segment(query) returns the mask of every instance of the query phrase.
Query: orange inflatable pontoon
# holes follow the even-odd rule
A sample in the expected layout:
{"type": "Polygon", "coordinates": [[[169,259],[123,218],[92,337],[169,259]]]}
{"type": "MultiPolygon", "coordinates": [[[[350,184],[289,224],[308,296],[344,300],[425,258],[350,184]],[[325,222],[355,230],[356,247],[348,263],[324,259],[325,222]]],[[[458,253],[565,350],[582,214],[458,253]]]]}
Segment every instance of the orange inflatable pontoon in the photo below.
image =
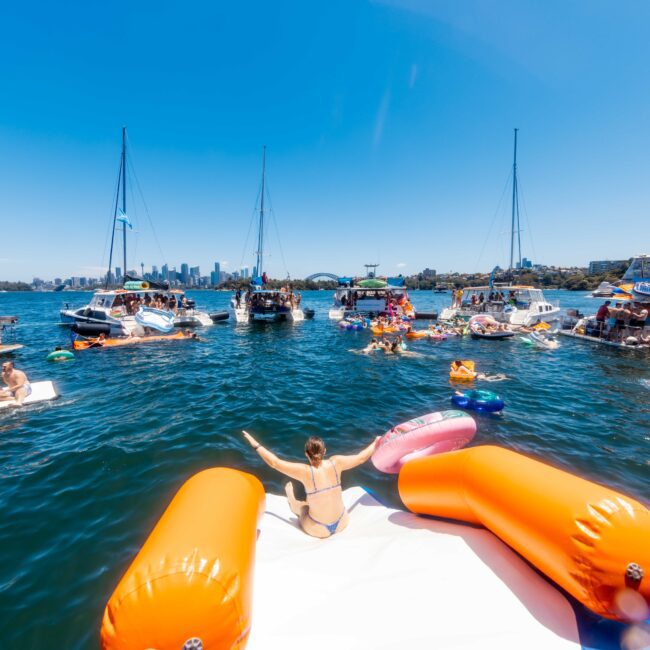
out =
{"type": "Polygon", "coordinates": [[[197,340],[190,336],[186,336],[183,332],[180,331],[170,335],[164,335],[136,336],[120,338],[104,338],[106,339],[93,338],[82,340],[75,340],[73,344],[74,350],[83,350],[92,348],[109,347],[116,347],[155,342],[179,340],[197,340]]]}
{"type": "Polygon", "coordinates": [[[506,449],[490,446],[480,446],[407,462],[400,471],[398,486],[401,499],[411,512],[460,520],[485,526],[588,608],[601,616],[625,620],[631,618],[631,610],[644,612],[650,604],[650,510],[642,504],[622,494],[506,449]]]}
{"type": "Polygon", "coordinates": [[[242,648],[246,645],[251,625],[253,570],[258,520],[266,506],[263,485],[252,475],[232,469],[214,468],[197,473],[180,488],[114,591],[105,609],[101,631],[101,642],[103,650],[181,650],[188,641],[199,638],[204,648],[242,648]]]}

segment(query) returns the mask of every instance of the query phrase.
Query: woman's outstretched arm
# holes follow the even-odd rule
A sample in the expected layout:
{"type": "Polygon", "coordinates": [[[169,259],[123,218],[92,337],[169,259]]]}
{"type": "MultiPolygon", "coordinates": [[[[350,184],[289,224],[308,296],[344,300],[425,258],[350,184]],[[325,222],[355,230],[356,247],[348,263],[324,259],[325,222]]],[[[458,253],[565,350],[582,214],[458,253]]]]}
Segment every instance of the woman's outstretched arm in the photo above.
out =
{"type": "Polygon", "coordinates": [[[349,470],[362,464],[370,458],[375,450],[381,436],[377,436],[366,448],[357,454],[351,455],[341,455],[333,456],[331,460],[333,461],[340,471],[349,470]]]}
{"type": "Polygon", "coordinates": [[[247,431],[242,431],[245,438],[264,462],[274,469],[282,473],[291,478],[302,482],[306,475],[306,465],[299,463],[286,461],[281,459],[272,452],[263,446],[251,435],[247,431]]]}

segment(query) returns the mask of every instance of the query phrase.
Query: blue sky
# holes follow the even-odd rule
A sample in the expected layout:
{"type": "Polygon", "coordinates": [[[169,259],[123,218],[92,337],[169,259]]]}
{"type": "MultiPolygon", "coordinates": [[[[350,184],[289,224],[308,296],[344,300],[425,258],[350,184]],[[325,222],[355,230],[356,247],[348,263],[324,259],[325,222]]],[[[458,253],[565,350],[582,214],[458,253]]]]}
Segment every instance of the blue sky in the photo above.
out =
{"type": "Polygon", "coordinates": [[[285,2],[119,2],[13,3],[4,8],[0,44],[0,217],[1,221],[0,280],[96,274],[107,261],[107,235],[119,158],[121,125],[128,125],[133,163],[156,231],[154,236],[141,201],[130,200],[129,214],[135,224],[128,265],[199,263],[204,274],[216,260],[231,270],[253,262],[253,237],[245,244],[260,178],[262,144],[268,146],[268,178],[282,251],[272,225],[267,246],[269,275],[302,277],[313,272],[360,273],[365,262],[379,262],[382,273],[415,272],[425,267],[472,272],[507,263],[509,195],[502,196],[511,168],[513,126],[520,129],[519,165],[522,196],[522,254],[544,264],[585,264],[591,259],[624,258],[650,249],[650,39],[648,2],[546,1],[329,0],[325,3],[285,2]]]}

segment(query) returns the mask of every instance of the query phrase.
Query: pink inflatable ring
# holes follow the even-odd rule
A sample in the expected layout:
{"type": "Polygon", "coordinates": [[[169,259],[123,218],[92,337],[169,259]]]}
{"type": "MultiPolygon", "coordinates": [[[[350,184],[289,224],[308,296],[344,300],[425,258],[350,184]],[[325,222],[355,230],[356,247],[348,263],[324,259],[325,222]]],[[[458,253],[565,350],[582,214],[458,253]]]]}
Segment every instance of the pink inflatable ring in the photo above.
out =
{"type": "Polygon", "coordinates": [[[413,459],[458,449],[469,443],[476,433],[476,424],[473,418],[462,411],[449,410],[447,411],[430,413],[398,425],[386,433],[380,440],[371,460],[377,469],[386,473],[397,474],[405,463],[413,459]]]}

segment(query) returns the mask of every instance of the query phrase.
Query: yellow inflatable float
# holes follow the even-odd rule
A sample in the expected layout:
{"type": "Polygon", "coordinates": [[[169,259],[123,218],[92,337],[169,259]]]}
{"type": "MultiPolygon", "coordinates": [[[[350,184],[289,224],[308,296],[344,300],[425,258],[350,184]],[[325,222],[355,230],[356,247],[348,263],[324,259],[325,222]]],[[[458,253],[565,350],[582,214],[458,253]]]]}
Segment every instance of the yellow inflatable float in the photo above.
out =
{"type": "Polygon", "coordinates": [[[460,366],[455,360],[450,366],[450,374],[449,372],[450,379],[458,381],[473,381],[477,374],[475,370],[475,363],[471,360],[462,360],[460,366]]]}
{"type": "Polygon", "coordinates": [[[460,520],[485,526],[588,608],[600,616],[625,620],[633,618],[633,612],[647,612],[650,605],[650,524],[650,512],[646,506],[625,495],[511,451],[493,446],[481,446],[410,461],[400,470],[398,486],[401,499],[411,512],[460,520]]]}
{"type": "Polygon", "coordinates": [[[252,475],[232,469],[214,468],[196,474],[181,487],[115,589],[105,609],[101,631],[101,645],[104,650],[178,650],[198,647],[198,641],[205,648],[244,648],[250,631],[254,559],[258,519],[264,511],[265,496],[262,484],[252,475]]]}

